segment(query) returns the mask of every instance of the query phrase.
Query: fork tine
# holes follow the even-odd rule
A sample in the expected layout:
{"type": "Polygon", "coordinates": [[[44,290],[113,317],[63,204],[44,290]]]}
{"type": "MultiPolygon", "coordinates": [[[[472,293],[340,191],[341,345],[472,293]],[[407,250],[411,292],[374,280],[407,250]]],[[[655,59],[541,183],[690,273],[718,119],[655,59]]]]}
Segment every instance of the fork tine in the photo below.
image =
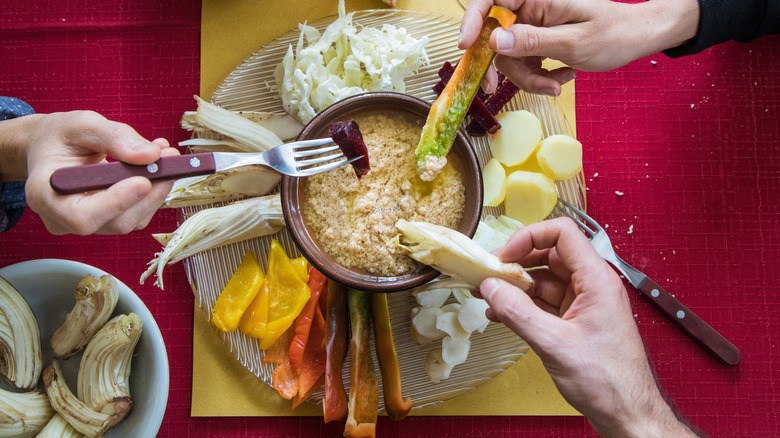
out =
{"type": "Polygon", "coordinates": [[[594,220],[582,211],[575,207],[571,204],[564,200],[559,198],[559,202],[563,204],[580,217],[589,225],[599,231],[603,231],[603,228],[594,220]]]}
{"type": "Polygon", "coordinates": [[[362,158],[361,156],[346,160],[343,160],[333,163],[316,167],[298,170],[297,175],[301,177],[309,176],[331,170],[339,167],[343,165],[351,163],[358,160],[362,158]]]}
{"type": "Polygon", "coordinates": [[[345,157],[343,153],[328,155],[326,156],[315,158],[303,160],[296,160],[296,163],[299,168],[316,165],[319,164],[335,160],[338,160],[345,157]]]}
{"type": "Polygon", "coordinates": [[[319,138],[321,139],[316,139],[297,141],[293,143],[293,149],[301,148],[321,146],[334,143],[333,138],[319,138]]]}
{"type": "Polygon", "coordinates": [[[563,208],[557,208],[561,214],[573,220],[579,227],[582,231],[589,235],[589,237],[593,237],[597,232],[589,227],[584,223],[577,217],[563,208]]]}
{"type": "Polygon", "coordinates": [[[308,149],[300,149],[296,147],[293,148],[293,152],[297,159],[299,157],[304,157],[323,154],[338,151],[340,147],[335,145],[330,147],[319,147],[308,149]]]}

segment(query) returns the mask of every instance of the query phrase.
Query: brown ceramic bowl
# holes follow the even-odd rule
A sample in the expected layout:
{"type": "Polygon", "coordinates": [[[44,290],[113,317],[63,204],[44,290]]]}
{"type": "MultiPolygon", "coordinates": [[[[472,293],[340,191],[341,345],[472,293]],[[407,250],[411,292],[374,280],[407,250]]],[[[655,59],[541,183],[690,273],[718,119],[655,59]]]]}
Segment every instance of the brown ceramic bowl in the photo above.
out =
{"type": "MultiPolygon", "coordinates": [[[[438,271],[426,266],[412,273],[400,276],[384,277],[371,274],[361,269],[347,267],[339,263],[330,255],[323,251],[319,245],[314,232],[307,224],[303,210],[306,178],[282,176],[281,197],[283,211],[288,228],[294,240],[304,255],[317,269],[330,278],[349,287],[363,291],[384,293],[406,290],[431,281],[439,275],[438,271]]],[[[412,96],[389,92],[371,92],[350,97],[334,104],[317,115],[303,130],[297,140],[321,138],[328,136],[328,128],[332,122],[347,120],[358,114],[368,112],[402,112],[418,119],[421,127],[424,123],[431,105],[412,96]]],[[[483,188],[482,177],[477,157],[462,132],[459,132],[449,157],[463,162],[462,173],[464,180],[466,202],[463,215],[458,230],[471,237],[475,232],[480,218],[483,199],[483,188]]]]}

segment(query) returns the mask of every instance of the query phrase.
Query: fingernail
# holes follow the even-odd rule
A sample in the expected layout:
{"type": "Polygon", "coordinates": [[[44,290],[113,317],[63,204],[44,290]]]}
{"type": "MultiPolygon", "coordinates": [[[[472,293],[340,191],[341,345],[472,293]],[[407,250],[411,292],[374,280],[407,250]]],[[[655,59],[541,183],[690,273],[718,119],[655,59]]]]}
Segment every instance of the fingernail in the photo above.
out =
{"type": "Polygon", "coordinates": [[[495,291],[499,288],[499,284],[497,280],[493,278],[488,278],[481,283],[480,292],[484,299],[489,301],[495,291]]]}
{"type": "Polygon", "coordinates": [[[557,90],[553,88],[548,88],[541,90],[542,94],[553,97],[557,97],[559,94],[557,90]]]}
{"type": "Polygon", "coordinates": [[[498,51],[504,51],[511,50],[515,44],[514,33],[502,29],[498,31],[496,38],[496,45],[498,51]]]}
{"type": "Polygon", "coordinates": [[[565,83],[567,83],[575,79],[577,75],[576,76],[576,72],[574,72],[564,76],[563,81],[565,83]]]}

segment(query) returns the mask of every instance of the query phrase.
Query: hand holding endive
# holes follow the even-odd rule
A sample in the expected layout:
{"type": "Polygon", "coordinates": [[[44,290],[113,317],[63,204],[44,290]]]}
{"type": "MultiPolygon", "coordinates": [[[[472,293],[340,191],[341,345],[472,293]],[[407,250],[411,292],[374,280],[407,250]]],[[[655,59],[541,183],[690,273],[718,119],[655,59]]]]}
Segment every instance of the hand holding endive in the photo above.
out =
{"type": "Polygon", "coordinates": [[[565,218],[546,221],[521,228],[504,247],[494,253],[503,261],[516,261],[525,267],[544,266],[529,271],[535,281],[535,288],[529,295],[501,280],[490,278],[482,282],[480,294],[490,305],[488,316],[503,323],[527,341],[539,356],[564,398],[587,417],[597,432],[604,436],[637,436],[657,432],[659,436],[696,436],[678,420],[663,398],[655,381],[633,316],[626,290],[617,274],[595,251],[573,221],[565,218]]]}

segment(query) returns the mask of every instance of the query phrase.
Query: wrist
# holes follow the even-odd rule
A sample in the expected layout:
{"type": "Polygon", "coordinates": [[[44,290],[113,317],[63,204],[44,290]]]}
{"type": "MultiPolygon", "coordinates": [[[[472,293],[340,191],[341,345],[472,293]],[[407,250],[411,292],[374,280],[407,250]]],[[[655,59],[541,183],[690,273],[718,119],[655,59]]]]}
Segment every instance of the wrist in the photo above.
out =
{"type": "Polygon", "coordinates": [[[603,437],[635,437],[639,438],[692,437],[698,436],[689,427],[677,418],[672,409],[663,398],[657,389],[653,388],[646,397],[639,397],[626,403],[603,415],[588,417],[589,421],[596,432],[603,437]]]}
{"type": "Polygon", "coordinates": [[[0,121],[0,157],[0,182],[17,181],[22,181],[27,179],[27,150],[35,130],[35,126],[43,115],[33,114],[11,119],[0,121]]]}
{"type": "Polygon", "coordinates": [[[679,46],[694,38],[698,33],[699,23],[701,12],[698,0],[651,0],[644,3],[635,5],[636,17],[634,21],[641,23],[644,30],[642,38],[645,48],[645,56],[663,51],[670,48],[679,46]]]}

